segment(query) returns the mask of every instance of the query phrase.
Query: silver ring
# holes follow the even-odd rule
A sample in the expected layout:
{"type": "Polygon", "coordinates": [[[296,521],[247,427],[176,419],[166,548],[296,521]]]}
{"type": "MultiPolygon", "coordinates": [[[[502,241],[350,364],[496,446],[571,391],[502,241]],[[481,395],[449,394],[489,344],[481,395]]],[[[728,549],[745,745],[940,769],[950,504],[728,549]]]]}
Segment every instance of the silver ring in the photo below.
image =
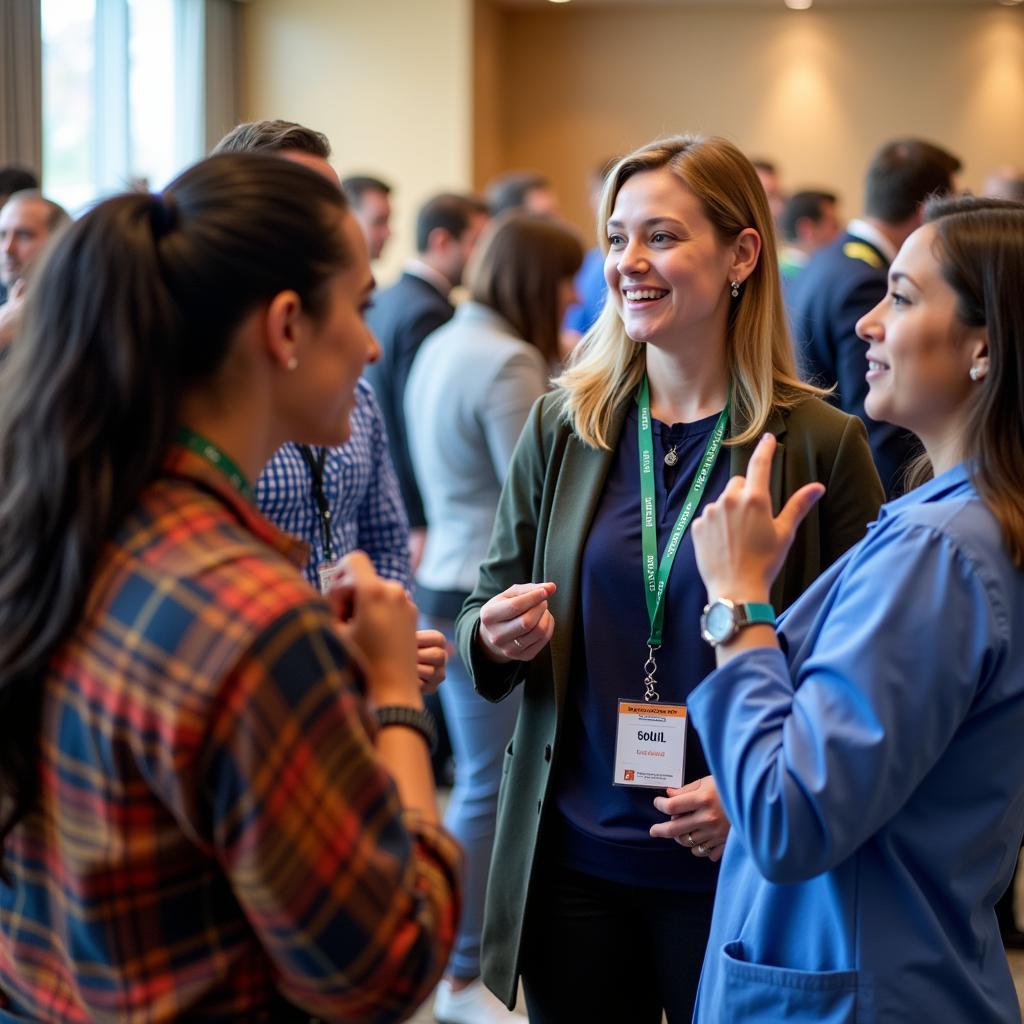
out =
{"type": "Polygon", "coordinates": [[[692,833],[688,832],[686,837],[688,844],[691,849],[695,847],[696,844],[692,836],[692,833]]]}
{"type": "Polygon", "coordinates": [[[696,852],[701,855],[706,855],[708,851],[706,845],[703,843],[701,843],[696,846],[696,852]]]}
{"type": "Polygon", "coordinates": [[[523,650],[523,648],[519,638],[513,638],[513,642],[518,650],[523,650]]]}

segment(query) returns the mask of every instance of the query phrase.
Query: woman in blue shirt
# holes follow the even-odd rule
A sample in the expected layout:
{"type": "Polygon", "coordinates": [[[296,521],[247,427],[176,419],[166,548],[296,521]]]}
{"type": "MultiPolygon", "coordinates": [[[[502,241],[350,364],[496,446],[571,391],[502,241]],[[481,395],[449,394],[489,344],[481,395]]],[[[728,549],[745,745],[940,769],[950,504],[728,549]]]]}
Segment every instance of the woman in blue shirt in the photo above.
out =
{"type": "Polygon", "coordinates": [[[748,469],[693,526],[697,562],[712,602],[705,618],[707,639],[717,642],[718,669],[690,696],[690,710],[732,827],[719,884],[730,896],[716,905],[695,1018],[697,1022],[868,1022],[883,1021],[1018,1022],[1021,1016],[993,910],[1017,859],[1024,817],[1024,388],[1024,305],[1024,205],[961,198],[936,204],[892,264],[888,296],[857,325],[866,346],[867,413],[916,432],[926,450],[928,482],[885,507],[866,538],[816,582],[773,629],[763,624],[730,632],[728,607],[714,601],[763,602],[800,517],[824,490],[818,483],[799,491],[774,521],[766,497],[773,440],[764,439],[748,469]]]}

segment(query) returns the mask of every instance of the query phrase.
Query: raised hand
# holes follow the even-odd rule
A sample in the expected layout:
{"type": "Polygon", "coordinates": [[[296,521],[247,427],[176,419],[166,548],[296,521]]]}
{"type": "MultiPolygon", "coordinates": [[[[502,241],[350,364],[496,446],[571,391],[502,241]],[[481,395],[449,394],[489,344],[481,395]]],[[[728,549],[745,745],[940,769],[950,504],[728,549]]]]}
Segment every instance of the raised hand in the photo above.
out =
{"type": "Polygon", "coordinates": [[[698,569],[708,590],[709,600],[724,597],[737,601],[764,601],[793,541],[797,527],[826,490],[821,483],[809,483],[793,494],[777,518],[773,517],[769,487],[771,466],[776,447],[776,437],[767,433],[758,444],[750,460],[746,477],[733,477],[717,501],[708,505],[691,527],[698,569]]]}

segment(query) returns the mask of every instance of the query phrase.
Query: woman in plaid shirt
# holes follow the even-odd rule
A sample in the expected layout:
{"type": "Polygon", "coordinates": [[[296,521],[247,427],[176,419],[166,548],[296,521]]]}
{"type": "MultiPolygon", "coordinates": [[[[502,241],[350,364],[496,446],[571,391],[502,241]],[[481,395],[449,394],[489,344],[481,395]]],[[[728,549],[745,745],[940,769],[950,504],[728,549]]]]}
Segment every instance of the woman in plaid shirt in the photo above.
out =
{"type": "Polygon", "coordinates": [[[333,446],[346,440],[354,389],[372,344],[360,314],[373,286],[365,245],[338,189],[306,168],[272,157],[227,154],[195,165],[159,195],[125,194],[100,204],[66,232],[37,276],[26,321],[0,382],[0,1021],[340,1020],[387,1021],[404,1019],[429,994],[448,958],[458,911],[458,848],[437,822],[416,668],[413,609],[400,585],[378,579],[364,555],[348,556],[330,607],[295,570],[304,553],[257,512],[248,487],[270,454],[286,440],[333,446]]]}

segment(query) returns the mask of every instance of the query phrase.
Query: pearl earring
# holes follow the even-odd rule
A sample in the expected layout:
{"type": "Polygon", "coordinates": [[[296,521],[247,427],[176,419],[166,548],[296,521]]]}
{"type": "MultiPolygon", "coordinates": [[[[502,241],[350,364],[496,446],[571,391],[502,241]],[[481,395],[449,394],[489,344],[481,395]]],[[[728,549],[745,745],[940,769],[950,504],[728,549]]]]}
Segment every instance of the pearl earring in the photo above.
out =
{"type": "Polygon", "coordinates": [[[297,357],[293,355],[289,359],[286,364],[287,371],[293,371],[297,369],[299,364],[297,357]]]}
{"type": "Polygon", "coordinates": [[[972,366],[969,371],[969,375],[971,380],[976,382],[983,378],[984,375],[978,366],[972,366]]]}
{"type": "Polygon", "coordinates": [[[733,280],[731,283],[731,296],[735,301],[739,296],[739,288],[740,286],[738,280],[733,280]]]}

